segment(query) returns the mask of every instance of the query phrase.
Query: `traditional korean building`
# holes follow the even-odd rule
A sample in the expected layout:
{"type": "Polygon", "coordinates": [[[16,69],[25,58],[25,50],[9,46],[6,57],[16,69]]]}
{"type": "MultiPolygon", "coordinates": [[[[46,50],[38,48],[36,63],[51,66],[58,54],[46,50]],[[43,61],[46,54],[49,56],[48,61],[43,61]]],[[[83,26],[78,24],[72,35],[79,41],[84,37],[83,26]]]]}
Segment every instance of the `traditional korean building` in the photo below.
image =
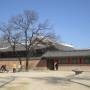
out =
{"type": "MultiPolygon", "coordinates": [[[[47,45],[43,43],[39,43],[34,49],[32,54],[30,54],[29,64],[29,68],[32,69],[44,69],[53,70],[55,69],[55,65],[54,65],[57,61],[58,69],[59,70],[70,70],[78,68],[79,69],[83,69],[88,71],[90,68],[90,49],[84,49],[82,50],[76,49],[70,45],[63,43],[56,42],[52,40],[47,39],[48,43],[50,43],[50,45],[47,45]]],[[[26,56],[25,48],[23,46],[19,45],[17,45],[16,50],[16,52],[13,52],[11,47],[10,46],[7,42],[8,41],[5,41],[1,40],[0,43],[0,65],[5,64],[10,68],[12,68],[13,64],[19,65],[18,64],[20,63],[21,60],[23,66],[25,67],[25,54],[26,56]]]]}
{"type": "Polygon", "coordinates": [[[51,70],[54,70],[54,62],[57,61],[58,65],[58,69],[61,70],[69,70],[78,69],[83,70],[90,71],[90,50],[88,49],[86,50],[78,50],[64,51],[49,51],[45,53],[42,57],[42,58],[47,60],[47,68],[51,70]]]}

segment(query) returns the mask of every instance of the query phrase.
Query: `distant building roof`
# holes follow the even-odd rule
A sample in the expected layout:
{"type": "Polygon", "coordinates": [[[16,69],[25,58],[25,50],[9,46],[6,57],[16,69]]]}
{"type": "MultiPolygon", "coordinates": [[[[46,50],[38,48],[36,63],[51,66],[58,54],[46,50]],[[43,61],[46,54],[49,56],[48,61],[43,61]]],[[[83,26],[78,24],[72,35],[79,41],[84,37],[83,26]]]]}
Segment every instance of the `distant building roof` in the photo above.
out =
{"type": "MultiPolygon", "coordinates": [[[[70,50],[68,51],[75,49],[73,46],[65,43],[59,42],[57,42],[53,40],[47,38],[47,39],[44,40],[38,44],[35,48],[38,49],[45,48],[51,45],[55,47],[57,49],[62,51],[66,51],[70,50]],[[49,43],[49,45],[46,44],[49,43]]],[[[0,40],[0,51],[3,52],[8,51],[12,51],[12,48],[8,42],[8,41],[1,39],[0,40]]],[[[17,52],[18,51],[25,50],[25,47],[22,45],[18,44],[16,47],[17,52]]],[[[40,38],[36,39],[39,40],[39,39],[40,38]]],[[[24,44],[24,43],[23,42],[23,44],[24,44]]]]}

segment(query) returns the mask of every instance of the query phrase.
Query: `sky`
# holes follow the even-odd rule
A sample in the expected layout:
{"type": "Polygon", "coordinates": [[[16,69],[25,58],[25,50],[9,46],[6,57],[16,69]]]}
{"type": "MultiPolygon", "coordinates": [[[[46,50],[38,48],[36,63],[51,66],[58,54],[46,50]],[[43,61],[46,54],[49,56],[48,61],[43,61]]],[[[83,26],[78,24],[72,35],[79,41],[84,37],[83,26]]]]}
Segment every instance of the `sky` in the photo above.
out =
{"type": "Polygon", "coordinates": [[[68,44],[70,44],[77,48],[90,48],[90,17],[90,0],[0,0],[0,23],[7,23],[9,19],[13,16],[17,15],[21,13],[23,13],[24,10],[33,10],[37,12],[41,21],[44,21],[48,19],[49,23],[53,25],[53,27],[54,31],[59,38],[60,39],[64,42],[68,44]]]}

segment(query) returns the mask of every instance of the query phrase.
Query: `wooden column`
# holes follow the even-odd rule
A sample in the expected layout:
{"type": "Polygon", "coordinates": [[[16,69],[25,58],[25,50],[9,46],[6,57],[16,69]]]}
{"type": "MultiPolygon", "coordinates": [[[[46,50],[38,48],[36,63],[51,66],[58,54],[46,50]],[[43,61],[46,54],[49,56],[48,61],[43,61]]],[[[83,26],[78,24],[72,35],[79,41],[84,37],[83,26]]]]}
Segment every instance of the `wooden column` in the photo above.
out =
{"type": "Polygon", "coordinates": [[[78,57],[78,64],[83,64],[83,58],[82,57],[78,57]]]}
{"type": "Polygon", "coordinates": [[[72,61],[71,57],[68,57],[68,64],[71,64],[71,59],[72,61]]]}

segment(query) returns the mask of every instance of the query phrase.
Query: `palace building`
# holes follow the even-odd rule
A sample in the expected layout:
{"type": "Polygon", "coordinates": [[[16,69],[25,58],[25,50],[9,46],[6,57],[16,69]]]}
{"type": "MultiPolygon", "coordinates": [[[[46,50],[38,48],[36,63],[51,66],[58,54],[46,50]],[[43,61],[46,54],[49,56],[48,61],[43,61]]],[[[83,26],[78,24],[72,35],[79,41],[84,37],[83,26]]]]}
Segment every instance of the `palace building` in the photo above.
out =
{"type": "MultiPolygon", "coordinates": [[[[50,43],[50,45],[49,45],[42,43],[42,42],[37,45],[34,49],[30,55],[29,64],[29,69],[35,69],[33,70],[42,69],[55,70],[55,63],[56,65],[57,63],[57,67],[56,69],[59,70],[71,70],[75,69],[79,68],[77,69],[82,69],[88,71],[90,70],[90,49],[81,49],[83,50],[77,49],[75,48],[70,45],[63,43],[52,41],[54,40],[47,39],[48,43],[50,43]]],[[[24,47],[20,45],[18,45],[16,46],[16,50],[17,51],[13,52],[11,47],[10,46],[7,41],[1,40],[0,41],[0,65],[6,64],[9,68],[12,68],[13,64],[19,65],[18,64],[20,63],[20,59],[21,61],[23,66],[25,67],[25,62],[26,64],[25,58],[26,52],[24,47]]]]}

